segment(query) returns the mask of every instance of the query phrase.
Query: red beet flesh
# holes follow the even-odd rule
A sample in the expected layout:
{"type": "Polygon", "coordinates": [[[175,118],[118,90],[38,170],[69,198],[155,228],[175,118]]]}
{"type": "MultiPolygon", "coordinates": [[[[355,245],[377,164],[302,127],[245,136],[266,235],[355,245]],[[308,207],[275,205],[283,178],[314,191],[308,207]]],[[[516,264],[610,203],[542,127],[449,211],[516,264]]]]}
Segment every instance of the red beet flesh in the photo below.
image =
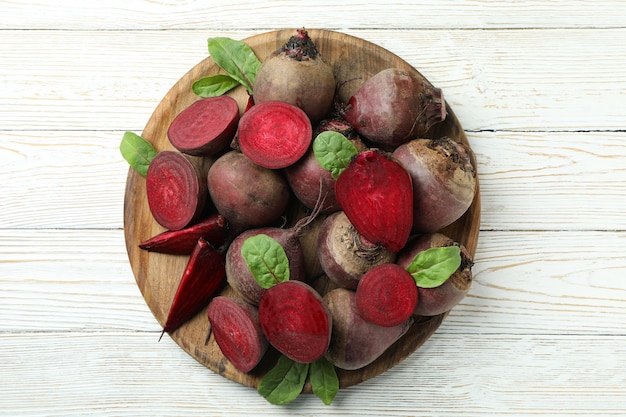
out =
{"type": "Polygon", "coordinates": [[[330,342],[332,322],[331,315],[321,297],[313,288],[306,284],[298,281],[285,281],[268,289],[261,299],[259,306],[259,316],[261,325],[268,340],[275,348],[286,356],[297,362],[306,363],[312,362],[320,358],[326,351],[330,342]]]}
{"type": "Polygon", "coordinates": [[[224,256],[203,239],[199,239],[189,259],[178,286],[165,323],[163,332],[171,333],[200,311],[210,300],[225,280],[224,256]]]}
{"type": "Polygon", "coordinates": [[[206,187],[206,172],[198,161],[187,157],[179,152],[166,150],[158,153],[150,163],[146,178],[146,189],[149,208],[155,220],[162,226],[170,230],[179,230],[189,225],[198,219],[202,214],[209,196],[206,187]]]}
{"type": "Polygon", "coordinates": [[[398,252],[405,244],[410,234],[413,223],[413,192],[411,179],[407,171],[398,163],[381,152],[374,150],[359,153],[338,177],[336,183],[336,195],[338,203],[358,232],[369,241],[382,246],[393,252],[398,252]]]}
{"type": "Polygon", "coordinates": [[[180,151],[191,155],[200,156],[214,155],[223,150],[230,144],[236,131],[239,118],[239,109],[236,100],[229,96],[224,95],[220,96],[201,99],[195,102],[178,114],[169,126],[168,137],[172,145],[180,151]]]}
{"type": "Polygon", "coordinates": [[[361,279],[356,290],[356,302],[359,312],[364,319],[380,326],[388,327],[398,325],[404,322],[412,316],[418,300],[418,291],[413,278],[405,269],[395,264],[385,264],[374,268],[366,273],[361,279]]]}
{"type": "Polygon", "coordinates": [[[211,325],[211,330],[215,340],[223,354],[238,370],[245,373],[250,371],[259,363],[267,349],[268,343],[260,325],[258,317],[258,309],[242,301],[219,295],[210,302],[207,315],[211,325]]]}
{"type": "Polygon", "coordinates": [[[147,251],[177,255],[187,255],[191,253],[201,237],[215,247],[219,247],[224,243],[228,226],[227,222],[224,217],[218,214],[212,214],[203,220],[183,229],[172,231],[165,231],[139,244],[140,248],[147,251]]]}
{"type": "Polygon", "coordinates": [[[269,169],[275,169],[284,168],[296,162],[305,154],[312,140],[312,127],[309,119],[303,110],[291,104],[275,101],[254,104],[241,118],[237,134],[237,144],[242,153],[252,160],[256,164],[269,169]]]}

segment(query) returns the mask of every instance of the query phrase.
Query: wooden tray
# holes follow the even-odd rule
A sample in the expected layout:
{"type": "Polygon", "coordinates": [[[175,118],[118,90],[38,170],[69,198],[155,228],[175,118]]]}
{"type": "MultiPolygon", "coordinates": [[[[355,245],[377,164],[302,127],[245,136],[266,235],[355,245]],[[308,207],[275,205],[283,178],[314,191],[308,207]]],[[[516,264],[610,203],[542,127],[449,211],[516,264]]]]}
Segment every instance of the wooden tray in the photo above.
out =
{"type": "MultiPolygon", "coordinates": [[[[124,226],[126,246],[131,266],[137,283],[145,300],[158,322],[163,326],[178,282],[187,262],[188,257],[149,253],[138,248],[138,244],[164,230],[154,220],[148,208],[144,179],[130,168],[127,180],[124,204],[124,226]]],[[[405,61],[388,51],[370,42],[341,33],[323,30],[307,30],[326,61],[333,65],[338,82],[349,80],[342,88],[340,98],[345,102],[366,79],[383,69],[393,67],[414,69],[405,61]]],[[[276,352],[270,352],[253,372],[247,374],[241,373],[224,358],[212,337],[205,343],[208,326],[206,308],[193,319],[169,336],[186,352],[213,371],[231,380],[247,386],[256,387],[262,375],[272,367],[277,357],[276,352]]],[[[159,151],[173,148],[167,139],[167,129],[174,117],[198,98],[192,91],[192,83],[202,77],[215,74],[220,70],[209,56],[194,67],[177,82],[157,106],[142,134],[159,151]]],[[[338,370],[341,388],[351,386],[376,376],[400,362],[422,345],[438,329],[446,313],[414,324],[409,331],[380,358],[366,367],[355,371],[338,370]]],[[[474,202],[465,215],[442,232],[466,246],[473,257],[475,252],[479,233],[480,198],[478,190],[474,202]]],[[[260,34],[244,40],[261,60],[284,44],[297,30],[290,29],[260,34]]],[[[451,108],[447,105],[448,117],[427,135],[435,138],[446,135],[466,144],[467,139],[461,126],[451,108]]],[[[242,111],[247,101],[247,94],[243,88],[238,88],[230,94],[237,100],[242,111]]],[[[305,250],[310,254],[315,253],[315,235],[310,235],[304,242],[305,250]]],[[[309,258],[309,272],[312,277],[320,272],[314,258],[309,258]]],[[[222,293],[232,296],[233,290],[226,286],[222,293]]],[[[155,335],[155,349],[159,348],[155,335]]],[[[297,212],[299,207],[291,207],[297,212]]]]}

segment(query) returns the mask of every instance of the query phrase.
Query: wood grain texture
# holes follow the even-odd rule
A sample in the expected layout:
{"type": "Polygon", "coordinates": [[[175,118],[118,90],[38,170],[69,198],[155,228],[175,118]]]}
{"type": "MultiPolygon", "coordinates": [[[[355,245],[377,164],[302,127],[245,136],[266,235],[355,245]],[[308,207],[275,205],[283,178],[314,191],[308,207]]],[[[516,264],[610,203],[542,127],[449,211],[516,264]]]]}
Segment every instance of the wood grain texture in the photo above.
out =
{"type": "Polygon", "coordinates": [[[201,1],[110,0],[106,2],[90,0],[66,0],[64,11],[59,13],[58,6],[42,0],[18,1],[13,0],[0,2],[0,27],[15,29],[68,29],[138,30],[155,29],[177,30],[182,29],[203,29],[209,26],[232,30],[253,28],[261,32],[278,28],[302,27],[334,29],[363,28],[392,30],[411,29],[470,28],[556,28],[569,27],[590,28],[623,27],[626,4],[617,0],[600,0],[591,2],[580,0],[559,3],[535,1],[456,0],[437,3],[428,0],[372,2],[359,0],[300,2],[296,5],[289,0],[277,0],[262,2],[247,0],[206,4],[201,1]]]}
{"type": "MultiPolygon", "coordinates": [[[[534,30],[525,29],[453,31],[445,28],[440,30],[396,30],[391,37],[386,31],[348,29],[342,32],[375,43],[401,57],[444,91],[446,98],[466,130],[565,131],[623,131],[626,127],[626,108],[623,104],[626,87],[626,73],[614,70],[624,65],[626,28],[588,30],[578,29],[534,30]]],[[[260,33],[254,30],[219,31],[214,29],[177,31],[0,31],[0,51],[3,67],[1,106],[4,110],[0,118],[4,130],[124,130],[141,131],[154,108],[179,78],[208,55],[206,39],[220,35],[241,39],[260,33]],[[45,68],[45,86],[33,80],[41,79],[41,68],[45,68]],[[69,61],[63,57],[80,53],[81,59],[69,61]]]]}
{"type": "Polygon", "coordinates": [[[623,416],[624,374],[626,367],[626,340],[624,336],[588,336],[582,344],[580,336],[526,335],[445,335],[437,333],[413,356],[382,375],[339,393],[330,408],[311,395],[301,395],[294,403],[284,407],[271,406],[252,389],[230,381],[208,370],[188,356],[170,340],[155,341],[154,335],[139,333],[60,333],[9,334],[0,338],[0,371],[4,376],[0,401],[0,415],[52,415],[75,416],[89,414],[108,416],[166,416],[197,415],[224,416],[303,416],[320,415],[389,416],[431,416],[540,415],[561,416],[584,415],[623,416]],[[590,346],[602,354],[588,355],[590,346]]]}

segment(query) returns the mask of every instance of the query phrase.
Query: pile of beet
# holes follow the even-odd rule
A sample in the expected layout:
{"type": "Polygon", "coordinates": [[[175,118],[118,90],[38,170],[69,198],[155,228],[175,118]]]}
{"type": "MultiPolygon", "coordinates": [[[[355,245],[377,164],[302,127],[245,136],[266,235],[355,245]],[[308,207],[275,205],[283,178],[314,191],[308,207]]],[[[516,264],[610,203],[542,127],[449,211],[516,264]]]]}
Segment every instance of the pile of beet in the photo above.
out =
{"type": "Polygon", "coordinates": [[[270,348],[298,363],[313,363],[323,357],[339,369],[357,370],[373,362],[422,318],[443,314],[455,306],[470,289],[472,260],[464,247],[440,232],[465,214],[474,199],[477,181],[470,148],[447,137],[427,138],[429,130],[447,117],[442,92],[417,73],[391,67],[371,77],[344,103],[339,102],[333,72],[304,30],[300,30],[284,46],[264,60],[255,80],[250,106],[241,115],[236,102],[229,95],[199,99],[179,114],[169,126],[168,137],[175,150],[162,151],[151,161],[146,178],[147,199],[154,220],[168,230],[141,243],[141,249],[168,254],[190,256],[162,331],[170,333],[201,312],[207,311],[207,327],[226,358],[241,372],[252,372],[270,348]],[[325,167],[314,147],[316,138],[324,132],[337,133],[345,142],[328,142],[324,154],[328,159],[350,149],[339,170],[325,167]],[[454,269],[438,273],[443,254],[430,249],[457,248],[454,269]],[[435,285],[421,285],[416,275],[443,274],[435,285]],[[313,238],[317,241],[316,253],[304,253],[301,241],[313,238]],[[230,285],[237,297],[222,296],[223,285],[230,285]]]}

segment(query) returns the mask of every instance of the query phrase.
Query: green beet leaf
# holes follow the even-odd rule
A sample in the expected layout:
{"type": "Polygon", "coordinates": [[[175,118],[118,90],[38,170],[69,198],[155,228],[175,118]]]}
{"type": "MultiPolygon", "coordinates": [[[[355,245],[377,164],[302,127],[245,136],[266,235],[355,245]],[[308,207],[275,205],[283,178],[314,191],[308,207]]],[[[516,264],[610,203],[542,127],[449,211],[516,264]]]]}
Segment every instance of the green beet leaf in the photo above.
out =
{"type": "Polygon", "coordinates": [[[334,179],[337,179],[340,174],[346,169],[353,158],[358,152],[355,146],[341,133],[330,131],[324,131],[317,136],[313,143],[313,149],[316,159],[320,165],[331,173],[334,179]]]}
{"type": "Polygon", "coordinates": [[[321,358],[311,363],[310,367],[309,376],[312,388],[314,394],[323,401],[325,405],[330,405],[333,401],[339,389],[339,380],[334,365],[324,357],[321,358]]]}
{"type": "Polygon", "coordinates": [[[193,83],[192,88],[193,92],[200,97],[204,98],[220,96],[241,84],[229,75],[219,74],[212,76],[202,78],[193,83]]]}
{"type": "Polygon", "coordinates": [[[259,394],[272,404],[277,405],[281,405],[286,404],[296,399],[302,391],[306,380],[309,369],[309,364],[296,362],[283,355],[278,360],[276,365],[263,376],[259,383],[257,390],[259,394]]]}
{"type": "Polygon", "coordinates": [[[253,92],[252,88],[258,71],[261,65],[261,63],[252,50],[245,42],[231,39],[226,37],[218,37],[208,39],[208,45],[209,53],[215,63],[227,73],[231,77],[236,80],[247,89],[249,95],[253,92]]]}
{"type": "Polygon", "coordinates": [[[430,248],[417,254],[406,270],[414,277],[417,287],[428,288],[433,288],[441,285],[459,268],[461,261],[460,248],[456,246],[430,248]]]}
{"type": "Polygon", "coordinates": [[[152,144],[140,136],[132,132],[125,132],[120,145],[120,151],[123,157],[130,165],[134,170],[144,177],[147,175],[148,168],[150,163],[157,153],[152,144]]]}
{"type": "Polygon", "coordinates": [[[263,234],[259,234],[250,237],[245,240],[241,249],[242,255],[252,274],[261,287],[267,289],[278,283],[289,280],[290,276],[289,262],[283,247],[274,239],[267,235],[263,234]]]}

